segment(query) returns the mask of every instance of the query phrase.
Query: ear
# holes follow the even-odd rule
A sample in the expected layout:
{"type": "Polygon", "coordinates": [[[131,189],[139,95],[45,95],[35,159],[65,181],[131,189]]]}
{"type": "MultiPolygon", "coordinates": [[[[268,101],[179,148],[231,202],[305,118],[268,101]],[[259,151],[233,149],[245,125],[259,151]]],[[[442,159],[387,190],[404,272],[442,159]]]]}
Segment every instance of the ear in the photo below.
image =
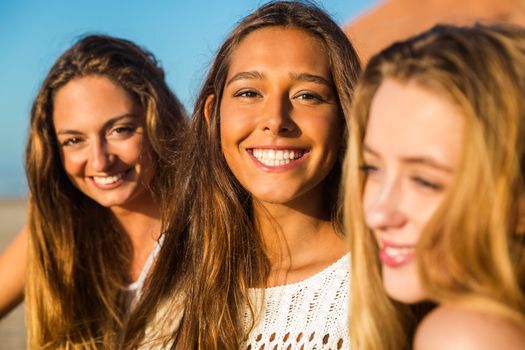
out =
{"type": "Polygon", "coordinates": [[[215,97],[215,96],[213,93],[206,98],[204,106],[204,115],[209,126],[210,123],[211,115],[211,113],[213,104],[215,97]]]}

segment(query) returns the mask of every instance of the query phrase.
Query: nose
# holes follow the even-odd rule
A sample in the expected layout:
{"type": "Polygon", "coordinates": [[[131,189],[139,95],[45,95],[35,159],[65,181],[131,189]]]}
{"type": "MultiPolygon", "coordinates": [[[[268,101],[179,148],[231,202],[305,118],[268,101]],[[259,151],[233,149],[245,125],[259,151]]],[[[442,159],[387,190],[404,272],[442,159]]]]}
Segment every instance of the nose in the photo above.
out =
{"type": "Polygon", "coordinates": [[[114,161],[114,157],[110,151],[109,146],[105,140],[101,140],[94,143],[90,153],[90,162],[91,168],[95,171],[102,172],[108,170],[114,161]]]}
{"type": "Polygon", "coordinates": [[[293,106],[287,95],[277,95],[269,97],[264,105],[264,110],[262,114],[262,121],[261,126],[263,131],[271,133],[275,135],[291,134],[297,130],[297,126],[291,116],[293,106]]]}
{"type": "Polygon", "coordinates": [[[407,219],[401,208],[402,192],[401,185],[394,180],[380,184],[366,185],[364,195],[364,207],[366,224],[371,229],[375,231],[383,232],[402,227],[406,223],[407,219]],[[373,187],[377,187],[376,191],[373,187]]]}

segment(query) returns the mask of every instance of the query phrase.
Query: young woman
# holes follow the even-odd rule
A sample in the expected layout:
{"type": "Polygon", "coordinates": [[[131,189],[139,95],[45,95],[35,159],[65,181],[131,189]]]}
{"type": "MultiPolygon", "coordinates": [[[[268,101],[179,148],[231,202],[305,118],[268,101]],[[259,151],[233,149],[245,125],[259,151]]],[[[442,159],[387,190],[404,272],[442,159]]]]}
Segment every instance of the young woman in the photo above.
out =
{"type": "Polygon", "coordinates": [[[219,49],[197,100],[192,127],[185,151],[188,179],[182,186],[186,203],[177,203],[156,268],[140,305],[130,319],[127,345],[131,348],[140,346],[155,348],[172,346],[177,349],[302,348],[349,348],[347,314],[349,264],[340,223],[338,194],[342,157],[346,142],[346,123],[353,89],[359,70],[358,58],[346,36],[325,13],[313,5],[296,2],[273,2],[263,6],[240,22],[219,49]],[[144,339],[146,322],[152,322],[144,339]]]}
{"type": "Polygon", "coordinates": [[[351,329],[352,347],[358,349],[472,349],[523,349],[525,342],[525,238],[523,233],[525,154],[525,30],[505,27],[460,27],[438,26],[416,37],[389,47],[372,59],[366,69],[355,95],[346,168],[346,222],[352,250],[352,304],[351,329]],[[424,301],[432,301],[437,306],[429,313],[414,312],[415,305],[424,301]]]}
{"type": "Polygon", "coordinates": [[[168,88],[163,72],[152,55],[129,41],[105,36],[92,35],[81,39],[61,56],[50,70],[33,104],[29,136],[26,151],[26,170],[30,191],[28,224],[29,240],[28,273],[26,288],[27,323],[30,349],[113,349],[122,328],[123,316],[136,296],[151,264],[161,230],[161,188],[168,189],[174,174],[169,170],[173,151],[179,147],[179,135],[184,132],[186,123],[182,106],[168,88]]]}

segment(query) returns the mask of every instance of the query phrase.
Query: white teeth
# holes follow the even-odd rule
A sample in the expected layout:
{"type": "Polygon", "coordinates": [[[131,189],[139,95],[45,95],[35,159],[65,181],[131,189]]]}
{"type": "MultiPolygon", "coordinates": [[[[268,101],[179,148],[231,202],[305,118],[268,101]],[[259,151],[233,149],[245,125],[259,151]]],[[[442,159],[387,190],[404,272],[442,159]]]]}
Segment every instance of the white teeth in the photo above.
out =
{"type": "Polygon", "coordinates": [[[412,247],[392,247],[388,246],[390,247],[385,247],[384,251],[388,256],[395,257],[406,255],[414,253],[415,249],[412,247]]]}
{"type": "Polygon", "coordinates": [[[103,185],[113,184],[114,183],[123,177],[123,173],[120,173],[113,176],[101,177],[97,176],[93,176],[93,179],[95,183],[103,185]]]}
{"type": "Polygon", "coordinates": [[[303,151],[293,150],[284,150],[262,149],[253,149],[252,152],[253,156],[260,162],[268,166],[279,166],[288,164],[294,160],[298,159],[302,157],[304,153],[303,151]]]}

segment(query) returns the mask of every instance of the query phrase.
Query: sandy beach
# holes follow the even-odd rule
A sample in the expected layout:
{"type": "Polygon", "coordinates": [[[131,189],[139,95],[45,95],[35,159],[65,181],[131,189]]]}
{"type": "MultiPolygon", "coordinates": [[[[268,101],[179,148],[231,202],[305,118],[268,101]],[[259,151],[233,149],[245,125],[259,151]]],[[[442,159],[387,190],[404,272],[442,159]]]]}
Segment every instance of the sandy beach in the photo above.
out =
{"type": "MultiPolygon", "coordinates": [[[[0,199],[0,251],[3,251],[8,244],[16,235],[22,227],[25,221],[25,201],[21,199],[0,199]]],[[[22,350],[26,348],[24,318],[24,309],[22,304],[0,321],[0,350],[22,350]]]]}

